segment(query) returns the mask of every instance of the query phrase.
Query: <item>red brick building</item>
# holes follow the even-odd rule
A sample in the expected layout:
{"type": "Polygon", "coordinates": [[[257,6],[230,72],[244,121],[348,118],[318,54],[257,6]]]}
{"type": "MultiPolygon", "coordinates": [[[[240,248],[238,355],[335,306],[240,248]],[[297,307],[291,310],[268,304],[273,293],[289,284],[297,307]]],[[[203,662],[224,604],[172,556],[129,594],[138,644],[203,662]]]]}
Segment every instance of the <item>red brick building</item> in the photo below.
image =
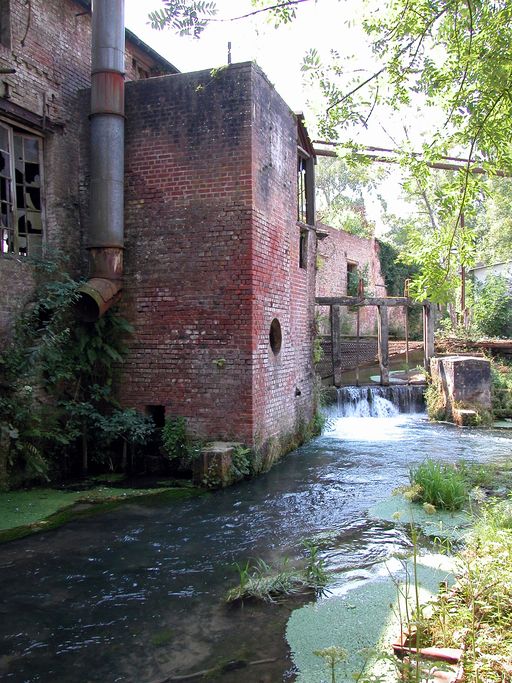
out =
{"type": "Polygon", "coordinates": [[[267,450],[282,450],[314,413],[312,349],[316,236],[313,227],[297,221],[297,119],[257,67],[250,63],[231,66],[214,75],[207,71],[148,80],[127,85],[126,178],[126,271],[123,310],[135,326],[121,386],[122,402],[159,415],[183,415],[198,436],[241,440],[267,450]]]}
{"type": "MultiPolygon", "coordinates": [[[[265,465],[294,442],[314,413],[314,377],[312,354],[316,244],[314,217],[313,152],[304,129],[258,68],[251,64],[234,65],[220,71],[182,74],[127,32],[125,68],[129,82],[126,87],[125,198],[125,270],[121,308],[135,328],[118,390],[123,404],[152,413],[159,422],[166,416],[185,416],[190,430],[203,438],[235,439],[257,447],[265,465]]],[[[32,0],[30,17],[24,0],[0,1],[0,69],[13,71],[1,76],[0,141],[3,157],[1,210],[3,223],[0,262],[0,326],[7,335],[18,311],[29,301],[40,277],[32,258],[66,257],[72,274],[83,273],[85,236],[88,218],[88,105],[85,91],[90,83],[90,4],[76,0],[32,0]]]]}

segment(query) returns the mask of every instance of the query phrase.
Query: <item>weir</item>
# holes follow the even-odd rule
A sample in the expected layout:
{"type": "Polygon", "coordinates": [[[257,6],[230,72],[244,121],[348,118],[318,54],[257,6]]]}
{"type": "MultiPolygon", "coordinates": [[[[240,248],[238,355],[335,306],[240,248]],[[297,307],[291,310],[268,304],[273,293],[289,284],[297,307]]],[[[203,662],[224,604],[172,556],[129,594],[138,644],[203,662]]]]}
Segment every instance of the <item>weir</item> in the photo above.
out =
{"type": "Polygon", "coordinates": [[[350,386],[338,388],[337,393],[337,414],[341,417],[389,417],[404,413],[413,413],[424,412],[425,408],[423,392],[425,387],[414,385],[397,385],[393,386],[364,386],[360,387],[350,386]]]}

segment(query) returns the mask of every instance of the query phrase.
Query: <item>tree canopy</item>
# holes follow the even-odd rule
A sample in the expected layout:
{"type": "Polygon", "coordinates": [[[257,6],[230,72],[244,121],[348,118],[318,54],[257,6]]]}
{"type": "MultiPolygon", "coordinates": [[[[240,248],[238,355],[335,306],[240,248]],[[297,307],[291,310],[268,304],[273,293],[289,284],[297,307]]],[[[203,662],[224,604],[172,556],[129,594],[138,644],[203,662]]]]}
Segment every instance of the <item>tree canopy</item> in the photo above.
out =
{"type": "MultiPolygon", "coordinates": [[[[406,143],[397,153],[407,184],[420,197],[429,198],[430,208],[426,229],[409,231],[403,252],[406,259],[420,268],[410,291],[418,298],[428,297],[435,301],[448,301],[456,284],[459,267],[473,265],[479,231],[477,215],[483,198],[489,191],[489,177],[512,174],[512,148],[509,140],[512,115],[512,5],[508,0],[388,0],[372,8],[363,24],[374,56],[376,69],[365,73],[354,71],[340,49],[324,61],[315,47],[309,50],[304,61],[303,70],[320,88],[325,104],[320,126],[324,137],[345,143],[353,152],[354,146],[350,139],[354,130],[367,124],[374,111],[381,106],[404,112],[415,101],[421,101],[426,118],[434,108],[443,112],[442,121],[424,141],[419,155],[411,154],[411,143],[406,143]],[[435,181],[432,165],[447,156],[463,158],[457,170],[435,181]]],[[[154,27],[171,26],[180,31],[200,35],[210,20],[219,20],[216,3],[193,0],[163,0],[164,9],[152,13],[151,20],[154,27]]],[[[318,0],[285,0],[275,3],[253,0],[254,13],[267,12],[279,23],[292,21],[300,4],[318,0]]]]}

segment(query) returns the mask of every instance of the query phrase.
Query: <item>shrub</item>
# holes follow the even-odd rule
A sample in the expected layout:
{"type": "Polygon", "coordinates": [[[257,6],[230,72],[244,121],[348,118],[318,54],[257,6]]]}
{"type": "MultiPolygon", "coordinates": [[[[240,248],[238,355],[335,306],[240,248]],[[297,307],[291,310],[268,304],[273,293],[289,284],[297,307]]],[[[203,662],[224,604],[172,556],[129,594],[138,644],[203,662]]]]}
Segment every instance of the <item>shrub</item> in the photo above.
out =
{"type": "Polygon", "coordinates": [[[182,458],[187,459],[188,455],[188,447],[186,427],[186,419],[181,417],[166,419],[162,432],[162,438],[165,451],[169,458],[182,458]]]}
{"type": "Polygon", "coordinates": [[[493,363],[491,367],[491,379],[492,407],[495,417],[512,417],[512,366],[510,365],[493,363]]]}
{"type": "Polygon", "coordinates": [[[509,281],[505,277],[496,275],[489,275],[483,285],[479,285],[475,289],[473,309],[473,319],[478,332],[483,335],[491,337],[506,337],[512,334],[512,298],[509,281]]]}
{"type": "Polygon", "coordinates": [[[461,509],[468,497],[468,490],[466,482],[462,474],[456,470],[453,466],[427,459],[417,467],[411,469],[410,474],[411,484],[421,487],[420,496],[421,502],[430,504],[438,508],[454,511],[461,509]]]}

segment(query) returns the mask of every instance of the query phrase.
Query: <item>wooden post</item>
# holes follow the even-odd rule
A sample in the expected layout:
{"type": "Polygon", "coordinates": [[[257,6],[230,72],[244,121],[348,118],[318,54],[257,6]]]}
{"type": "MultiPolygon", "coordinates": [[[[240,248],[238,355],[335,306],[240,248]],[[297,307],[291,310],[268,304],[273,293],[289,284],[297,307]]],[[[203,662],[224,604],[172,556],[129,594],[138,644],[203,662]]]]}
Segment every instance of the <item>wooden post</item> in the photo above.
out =
{"type": "Polygon", "coordinates": [[[377,307],[378,311],[378,355],[380,368],[381,384],[383,386],[389,386],[389,335],[388,312],[387,307],[384,305],[377,307]]]}
{"type": "Polygon", "coordinates": [[[360,355],[359,351],[360,337],[360,307],[357,307],[356,316],[357,314],[356,323],[356,385],[358,388],[360,384],[359,371],[359,361],[360,355]]]}
{"type": "Polygon", "coordinates": [[[430,369],[430,361],[434,356],[434,312],[430,304],[423,304],[423,334],[424,356],[424,367],[429,373],[430,369]]]}
{"type": "Polygon", "coordinates": [[[330,308],[330,320],[331,330],[332,352],[333,376],[333,381],[335,387],[340,387],[342,382],[341,371],[341,307],[338,305],[332,305],[330,308]]]}
{"type": "Polygon", "coordinates": [[[409,383],[410,379],[409,370],[410,369],[409,364],[409,317],[408,308],[406,305],[404,308],[404,326],[406,349],[405,348],[406,356],[406,362],[407,382],[409,383]]]}

